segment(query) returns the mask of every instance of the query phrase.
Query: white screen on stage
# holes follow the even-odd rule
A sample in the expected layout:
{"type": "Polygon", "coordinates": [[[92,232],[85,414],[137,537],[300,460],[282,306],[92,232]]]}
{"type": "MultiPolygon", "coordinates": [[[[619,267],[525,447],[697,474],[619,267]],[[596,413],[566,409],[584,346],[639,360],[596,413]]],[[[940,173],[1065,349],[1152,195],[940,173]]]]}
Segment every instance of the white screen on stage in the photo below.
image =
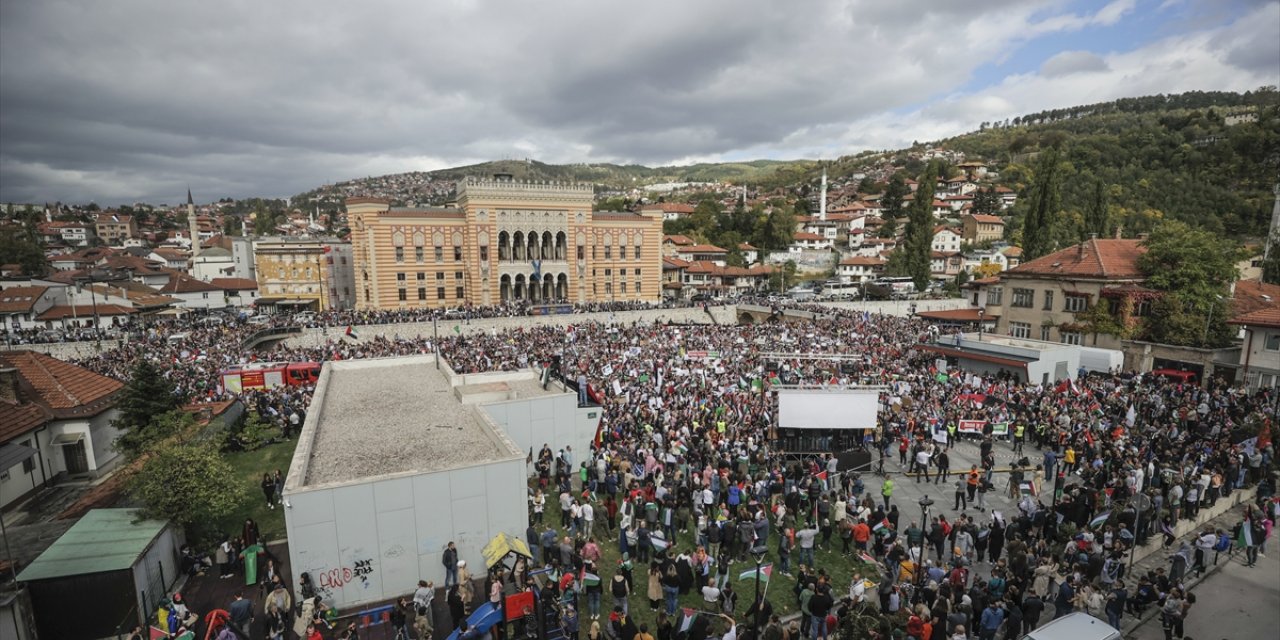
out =
{"type": "Polygon", "coordinates": [[[870,429],[876,427],[880,391],[851,389],[839,390],[805,389],[778,389],[779,427],[793,429],[870,429]]]}

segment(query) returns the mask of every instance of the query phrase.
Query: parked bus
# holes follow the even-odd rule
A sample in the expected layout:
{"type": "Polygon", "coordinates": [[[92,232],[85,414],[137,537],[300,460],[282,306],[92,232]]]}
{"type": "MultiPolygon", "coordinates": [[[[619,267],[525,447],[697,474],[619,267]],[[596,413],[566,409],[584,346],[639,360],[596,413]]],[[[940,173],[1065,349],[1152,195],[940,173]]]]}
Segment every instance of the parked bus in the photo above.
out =
{"type": "Polygon", "coordinates": [[[867,292],[870,296],[882,299],[900,299],[908,297],[917,291],[912,277],[882,277],[867,285],[867,292]]]}
{"type": "Polygon", "coordinates": [[[318,380],[321,369],[321,363],[315,362],[290,363],[286,362],[263,362],[237,365],[224,370],[220,374],[221,386],[227,391],[238,394],[246,390],[267,389],[285,385],[298,386],[313,384],[318,380]]]}

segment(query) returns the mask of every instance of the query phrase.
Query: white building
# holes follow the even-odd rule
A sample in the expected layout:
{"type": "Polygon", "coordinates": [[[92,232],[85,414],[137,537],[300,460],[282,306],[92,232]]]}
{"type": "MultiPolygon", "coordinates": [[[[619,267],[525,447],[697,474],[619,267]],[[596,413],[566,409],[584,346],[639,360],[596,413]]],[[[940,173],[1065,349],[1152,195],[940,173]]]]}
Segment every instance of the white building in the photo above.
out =
{"type": "Polygon", "coordinates": [[[399,358],[326,362],[284,486],[286,524],[294,583],[307,571],[333,607],[346,608],[395,598],[422,578],[443,584],[442,553],[451,540],[473,575],[483,576],[486,568],[481,550],[497,534],[506,533],[522,540],[528,523],[526,451],[548,444],[555,451],[570,446],[577,462],[585,457],[599,418],[599,407],[578,407],[576,394],[561,391],[558,385],[544,391],[531,371],[456,376],[445,364],[438,370],[433,355],[399,358]],[[397,405],[394,412],[377,411],[390,403],[397,405]]]}
{"type": "Polygon", "coordinates": [[[932,252],[955,253],[959,253],[962,241],[961,234],[951,228],[944,226],[938,226],[934,230],[931,248],[932,252]]]}
{"type": "Polygon", "coordinates": [[[878,257],[853,256],[844,258],[837,265],[836,274],[843,283],[861,283],[875,279],[883,271],[886,261],[878,257]]]}
{"type": "Polygon", "coordinates": [[[1280,386],[1280,305],[1261,309],[1236,318],[1230,324],[1239,325],[1244,335],[1240,358],[1240,371],[1246,385],[1251,390],[1280,386]]]}
{"type": "Polygon", "coordinates": [[[232,277],[235,271],[235,267],[232,252],[216,246],[202,249],[198,255],[192,258],[192,275],[197,279],[205,282],[209,282],[216,278],[232,277]]]}
{"type": "Polygon", "coordinates": [[[81,480],[95,477],[112,467],[120,457],[113,444],[120,433],[112,424],[119,414],[115,402],[123,383],[47,355],[31,351],[8,351],[0,353],[0,426],[0,509],[31,495],[45,487],[67,479],[81,480]]]}
{"type": "Polygon", "coordinates": [[[232,237],[233,270],[232,277],[236,278],[253,280],[257,279],[254,254],[254,240],[246,237],[232,237]]]}
{"type": "Polygon", "coordinates": [[[176,298],[180,301],[177,306],[189,309],[220,309],[228,306],[222,289],[210,283],[202,281],[190,276],[178,274],[173,276],[167,284],[160,288],[160,294],[176,298]]]}

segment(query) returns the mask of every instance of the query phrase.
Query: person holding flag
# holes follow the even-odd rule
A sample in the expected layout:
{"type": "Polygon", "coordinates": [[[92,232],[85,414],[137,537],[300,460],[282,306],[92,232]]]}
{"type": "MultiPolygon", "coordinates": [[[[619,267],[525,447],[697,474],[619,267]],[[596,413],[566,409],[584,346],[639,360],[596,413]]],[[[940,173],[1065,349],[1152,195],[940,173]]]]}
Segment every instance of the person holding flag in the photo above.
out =
{"type": "Polygon", "coordinates": [[[1236,526],[1236,548],[1244,548],[1245,554],[1246,567],[1255,567],[1258,555],[1258,548],[1257,543],[1263,538],[1264,532],[1259,519],[1254,513],[1251,505],[1246,510],[1244,519],[1236,526]]]}

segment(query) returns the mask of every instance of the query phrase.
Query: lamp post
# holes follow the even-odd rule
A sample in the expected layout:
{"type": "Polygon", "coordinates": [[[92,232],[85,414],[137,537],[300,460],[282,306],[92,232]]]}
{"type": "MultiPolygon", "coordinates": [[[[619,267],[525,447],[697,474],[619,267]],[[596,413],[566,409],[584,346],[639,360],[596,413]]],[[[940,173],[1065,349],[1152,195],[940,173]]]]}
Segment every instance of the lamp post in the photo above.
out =
{"type": "Polygon", "coordinates": [[[978,310],[978,328],[979,340],[980,340],[984,330],[984,322],[985,308],[981,307],[978,310]]]}
{"type": "Polygon", "coordinates": [[[767,547],[763,545],[751,548],[751,552],[754,558],[756,566],[755,581],[755,613],[753,622],[754,628],[754,637],[758,640],[763,638],[763,634],[760,619],[763,609],[763,602],[760,591],[761,574],[760,573],[764,557],[767,551],[767,547]]]}
{"type": "MultiPolygon", "coordinates": [[[[1202,337],[1202,344],[1207,345],[1208,334],[1212,320],[1214,308],[1214,304],[1211,302],[1207,316],[1204,331],[1202,337]]],[[[1220,295],[1215,295],[1216,300],[1221,300],[1224,298],[1220,295]]]]}
{"type": "MultiPolygon", "coordinates": [[[[924,568],[926,552],[922,541],[919,551],[919,555],[916,562],[916,572],[917,586],[922,587],[915,590],[916,596],[919,597],[921,589],[925,584],[924,576],[926,572],[924,568]]],[[[928,526],[929,519],[929,508],[935,503],[928,495],[924,495],[919,499],[918,503],[921,509],[921,528],[923,533],[924,528],[928,526]]]]}

